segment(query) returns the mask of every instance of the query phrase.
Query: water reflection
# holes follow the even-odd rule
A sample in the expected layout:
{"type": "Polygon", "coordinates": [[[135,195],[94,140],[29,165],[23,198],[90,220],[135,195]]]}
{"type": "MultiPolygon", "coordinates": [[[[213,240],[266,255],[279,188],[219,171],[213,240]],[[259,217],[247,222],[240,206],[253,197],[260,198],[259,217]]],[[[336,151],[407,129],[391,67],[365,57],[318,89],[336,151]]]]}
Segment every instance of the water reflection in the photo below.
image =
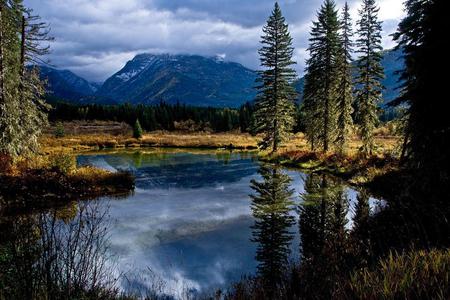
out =
{"type": "Polygon", "coordinates": [[[128,153],[117,155],[106,155],[83,156],[78,158],[79,165],[91,165],[110,170],[127,170],[133,172],[136,177],[136,187],[141,189],[162,188],[175,188],[179,187],[195,189],[222,184],[238,182],[243,178],[256,174],[257,165],[253,156],[243,153],[218,152],[213,155],[201,155],[189,153],[175,153],[171,154],[158,152],[150,152],[146,153],[138,151],[133,153],[128,153]]]}
{"type": "MultiPolygon", "coordinates": [[[[156,295],[177,298],[188,297],[219,288],[225,288],[243,276],[257,273],[262,279],[260,283],[266,297],[277,298],[280,289],[286,289],[287,271],[301,259],[301,268],[287,281],[292,283],[292,295],[308,295],[303,291],[322,292],[325,298],[333,297],[330,293],[340,278],[346,276],[351,267],[368,265],[381,244],[373,239],[382,232],[374,224],[392,215],[388,209],[375,209],[380,203],[363,191],[355,191],[336,179],[316,174],[308,175],[270,165],[260,165],[251,154],[233,153],[148,153],[142,152],[90,155],[79,157],[79,163],[101,166],[112,170],[123,169],[133,170],[138,180],[136,192],[122,201],[109,198],[74,204],[63,209],[31,214],[25,216],[0,218],[0,298],[31,299],[34,293],[55,293],[60,296],[75,295],[77,285],[88,291],[97,290],[99,277],[107,273],[116,275],[105,280],[120,290],[143,296],[156,295]],[[117,258],[110,261],[112,254],[117,258]]],[[[386,225],[378,227],[388,230],[386,225]]]]}
{"type": "Polygon", "coordinates": [[[255,222],[252,227],[253,233],[253,237],[252,241],[257,243],[256,258],[259,263],[257,268],[266,289],[270,292],[275,291],[285,274],[288,266],[288,260],[290,252],[290,245],[294,235],[291,228],[295,223],[295,219],[291,213],[294,205],[293,197],[294,191],[291,187],[292,179],[280,169],[273,166],[271,167],[262,165],[258,173],[262,176],[263,181],[259,182],[255,180],[251,180],[251,188],[256,192],[251,196],[252,202],[251,207],[255,222]]]}
{"type": "Polygon", "coordinates": [[[299,208],[299,226],[301,238],[301,251],[302,255],[301,268],[301,274],[304,284],[302,288],[303,295],[312,295],[315,289],[319,288],[326,298],[333,296],[325,294],[332,289],[332,285],[337,283],[351,256],[349,246],[349,232],[347,228],[347,218],[349,207],[349,200],[344,185],[338,181],[325,175],[312,174],[306,179],[305,188],[305,192],[302,196],[304,201],[299,208]]]}

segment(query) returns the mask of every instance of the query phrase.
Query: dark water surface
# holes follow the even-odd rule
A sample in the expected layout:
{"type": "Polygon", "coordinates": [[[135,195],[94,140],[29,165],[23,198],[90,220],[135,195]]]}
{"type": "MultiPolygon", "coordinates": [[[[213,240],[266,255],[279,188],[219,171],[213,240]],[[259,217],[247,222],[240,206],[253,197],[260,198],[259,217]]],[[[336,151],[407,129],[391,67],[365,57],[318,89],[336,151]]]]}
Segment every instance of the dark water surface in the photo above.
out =
{"type": "MultiPolygon", "coordinates": [[[[136,175],[136,189],[134,195],[122,200],[105,198],[101,199],[109,204],[109,211],[114,225],[111,229],[111,250],[117,257],[118,271],[127,273],[130,279],[121,283],[124,289],[149,286],[148,273],[164,282],[164,293],[176,296],[186,290],[201,292],[220,287],[225,287],[241,278],[241,276],[255,274],[258,265],[264,264],[265,257],[259,252],[264,239],[256,236],[262,232],[254,226],[258,218],[252,210],[252,199],[248,196],[256,193],[250,186],[251,180],[263,181],[259,172],[260,164],[251,153],[179,152],[143,151],[134,153],[122,153],[87,155],[78,157],[78,163],[82,165],[91,165],[111,170],[129,170],[136,175]]],[[[285,217],[292,217],[293,222],[284,223],[285,229],[289,232],[283,255],[288,260],[299,260],[298,206],[303,200],[301,195],[305,193],[304,187],[307,176],[297,171],[287,170],[279,170],[280,174],[286,175],[290,179],[289,187],[292,191],[285,217]]],[[[352,227],[353,208],[357,193],[353,189],[343,188],[351,208],[346,211],[347,226],[352,227]]],[[[370,203],[374,211],[381,202],[371,199],[370,203]]],[[[277,245],[265,245],[273,249],[277,245]]]]}

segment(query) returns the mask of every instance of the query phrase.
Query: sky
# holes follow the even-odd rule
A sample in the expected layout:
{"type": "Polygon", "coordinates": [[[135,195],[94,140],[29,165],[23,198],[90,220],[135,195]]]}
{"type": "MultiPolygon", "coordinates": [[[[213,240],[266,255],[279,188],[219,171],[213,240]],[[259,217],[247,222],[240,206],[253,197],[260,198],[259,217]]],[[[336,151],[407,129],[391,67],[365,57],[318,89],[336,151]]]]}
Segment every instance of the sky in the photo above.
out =
{"type": "MultiPolygon", "coordinates": [[[[238,62],[251,69],[259,69],[258,49],[262,27],[270,14],[274,4],[274,0],[24,0],[25,4],[51,26],[51,35],[56,39],[51,44],[52,52],[48,58],[53,66],[62,69],[68,69],[92,82],[102,82],[119,70],[138,53],[194,54],[208,56],[222,56],[225,60],[238,62]]],[[[294,58],[299,76],[304,72],[310,27],[323,0],[280,0],[279,3],[290,29],[295,49],[294,58]]],[[[396,29],[399,22],[404,15],[402,0],[376,0],[380,10],[379,17],[383,22],[383,45],[387,50],[395,45],[390,36],[396,29]]],[[[361,0],[348,0],[353,21],[356,21],[361,0]]],[[[342,7],[346,0],[336,0],[338,9],[342,7]]]]}

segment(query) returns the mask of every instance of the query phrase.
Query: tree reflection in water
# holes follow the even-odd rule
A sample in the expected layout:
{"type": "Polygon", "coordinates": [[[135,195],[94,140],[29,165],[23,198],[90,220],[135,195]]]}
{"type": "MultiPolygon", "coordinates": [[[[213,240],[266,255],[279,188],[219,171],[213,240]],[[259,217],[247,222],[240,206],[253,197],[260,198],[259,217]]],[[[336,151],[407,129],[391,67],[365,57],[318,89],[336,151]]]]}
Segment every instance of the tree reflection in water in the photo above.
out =
{"type": "Polygon", "coordinates": [[[258,173],[262,176],[263,181],[259,182],[255,180],[251,180],[251,188],[256,192],[251,197],[252,202],[251,207],[255,222],[252,227],[253,233],[252,241],[258,243],[256,254],[256,258],[259,263],[258,268],[258,274],[262,277],[262,282],[267,292],[272,294],[282,282],[287,270],[290,251],[290,247],[294,234],[290,229],[295,223],[295,219],[291,213],[294,205],[292,198],[294,190],[290,188],[291,178],[277,167],[262,165],[258,173]]]}
{"type": "Polygon", "coordinates": [[[299,276],[301,277],[302,287],[297,291],[305,296],[317,294],[327,298],[333,296],[327,293],[333,290],[336,285],[338,285],[352,257],[350,251],[349,242],[349,232],[347,228],[347,216],[349,208],[349,203],[344,186],[337,181],[324,175],[311,174],[306,180],[305,185],[305,193],[302,195],[303,201],[299,208],[299,226],[301,238],[301,248],[302,258],[299,276]]]}

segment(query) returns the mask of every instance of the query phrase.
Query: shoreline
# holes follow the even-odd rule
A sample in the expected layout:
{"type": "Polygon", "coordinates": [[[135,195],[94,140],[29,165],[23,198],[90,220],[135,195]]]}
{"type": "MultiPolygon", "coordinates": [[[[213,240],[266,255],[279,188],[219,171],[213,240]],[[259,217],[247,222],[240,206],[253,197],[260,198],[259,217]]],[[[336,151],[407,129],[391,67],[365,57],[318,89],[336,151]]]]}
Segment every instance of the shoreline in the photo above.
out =
{"type": "Polygon", "coordinates": [[[135,185],[135,181],[133,175],[127,172],[119,172],[115,173],[90,167],[77,169],[75,172],[68,174],[56,168],[47,169],[45,168],[31,169],[15,175],[7,174],[0,175],[0,180],[2,184],[0,187],[0,214],[7,215],[19,212],[34,211],[32,210],[63,206],[73,201],[93,199],[104,196],[125,196],[133,192],[135,185]]]}
{"type": "MultiPolygon", "coordinates": [[[[366,189],[375,196],[383,198],[389,198],[395,195],[391,189],[386,189],[385,183],[388,179],[392,180],[395,174],[402,174],[398,159],[394,157],[390,157],[374,155],[370,157],[365,158],[354,156],[339,155],[331,153],[327,154],[323,154],[309,151],[287,151],[287,152],[265,155],[260,156],[260,160],[264,162],[273,163],[292,168],[308,173],[324,173],[338,178],[346,182],[349,186],[366,189]]],[[[399,176],[396,180],[397,184],[404,184],[403,176],[399,176]]]]}
{"type": "Polygon", "coordinates": [[[129,149],[152,148],[189,148],[208,149],[212,150],[216,149],[235,150],[257,150],[257,138],[248,134],[232,133],[218,133],[214,134],[206,133],[157,132],[145,134],[141,139],[136,139],[126,135],[92,134],[71,135],[59,138],[54,137],[50,135],[46,135],[41,138],[42,151],[47,154],[57,152],[71,152],[75,151],[78,152],[109,149],[129,149]]]}
{"type": "MultiPolygon", "coordinates": [[[[0,196],[22,199],[24,195],[33,196],[29,201],[21,200],[15,202],[14,206],[25,209],[29,206],[34,207],[59,204],[62,199],[87,199],[110,195],[125,194],[134,189],[134,179],[130,173],[113,173],[96,168],[90,167],[79,172],[63,172],[49,165],[48,158],[55,156],[66,156],[73,160],[76,155],[96,151],[108,151],[158,149],[186,149],[234,151],[257,151],[257,137],[253,137],[248,134],[232,133],[215,134],[203,133],[151,132],[144,135],[142,139],[135,139],[125,135],[116,136],[98,133],[94,134],[74,135],[58,138],[48,135],[44,135],[41,140],[42,150],[40,156],[45,162],[37,167],[27,169],[21,173],[13,175],[0,175],[1,186],[0,191],[0,196]]],[[[384,154],[375,155],[367,159],[353,154],[341,156],[334,154],[322,154],[304,150],[307,147],[303,138],[299,136],[278,153],[272,154],[260,151],[256,154],[259,160],[263,162],[274,163],[308,173],[324,172],[343,180],[353,187],[368,189],[370,193],[380,197],[392,196],[392,191],[385,186],[386,178],[392,178],[394,174],[400,170],[398,161],[395,157],[384,154]]],[[[388,142],[392,144],[392,138],[388,137],[388,142]]],[[[84,169],[74,166],[73,170],[84,169]]],[[[381,142],[387,138],[380,137],[381,142]]]]}
{"type": "Polygon", "coordinates": [[[48,154],[60,152],[81,153],[105,150],[136,150],[152,148],[169,149],[180,149],[258,151],[258,157],[262,162],[277,163],[283,166],[290,167],[306,172],[324,172],[347,181],[351,186],[368,188],[374,179],[399,170],[397,147],[399,141],[399,137],[388,135],[380,135],[376,137],[376,143],[378,147],[376,154],[368,158],[359,157],[358,151],[361,141],[354,135],[348,146],[348,153],[344,155],[339,155],[332,153],[322,154],[318,152],[311,152],[302,133],[294,135],[291,141],[282,147],[278,153],[270,154],[265,151],[259,151],[257,146],[259,138],[246,133],[231,132],[225,133],[190,132],[176,132],[156,131],[145,133],[141,139],[136,139],[126,135],[114,135],[98,132],[73,135],[57,138],[48,134],[43,137],[41,142],[43,151],[48,154]]]}

